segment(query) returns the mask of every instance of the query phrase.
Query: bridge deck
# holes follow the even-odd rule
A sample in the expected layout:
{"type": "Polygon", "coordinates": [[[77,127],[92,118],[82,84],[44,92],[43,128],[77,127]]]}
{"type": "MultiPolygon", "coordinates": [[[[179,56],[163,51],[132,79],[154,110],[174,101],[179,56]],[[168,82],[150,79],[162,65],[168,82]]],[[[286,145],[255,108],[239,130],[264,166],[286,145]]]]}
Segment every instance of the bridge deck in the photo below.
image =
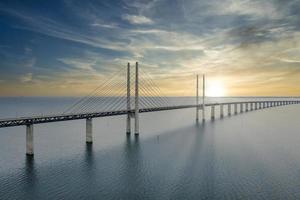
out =
{"type": "MultiPolygon", "coordinates": [[[[72,114],[52,115],[48,115],[28,117],[13,118],[7,119],[0,119],[0,128],[6,127],[19,126],[30,124],[35,124],[55,122],[64,121],[84,119],[88,118],[107,117],[107,116],[124,115],[130,113],[134,113],[134,112],[133,108],[132,110],[127,110],[109,111],[89,113],[76,113],[72,114]]],[[[181,105],[179,106],[171,106],[161,107],[147,108],[143,108],[139,109],[139,113],[152,112],[170,110],[181,109],[192,108],[196,108],[196,105],[181,105]]],[[[205,104],[205,106],[220,105],[237,104],[246,103],[261,103],[282,102],[295,102],[293,101],[244,101],[242,102],[235,102],[213,103],[209,103],[205,104]]],[[[202,105],[200,104],[197,106],[201,109],[202,109],[202,105]]]]}

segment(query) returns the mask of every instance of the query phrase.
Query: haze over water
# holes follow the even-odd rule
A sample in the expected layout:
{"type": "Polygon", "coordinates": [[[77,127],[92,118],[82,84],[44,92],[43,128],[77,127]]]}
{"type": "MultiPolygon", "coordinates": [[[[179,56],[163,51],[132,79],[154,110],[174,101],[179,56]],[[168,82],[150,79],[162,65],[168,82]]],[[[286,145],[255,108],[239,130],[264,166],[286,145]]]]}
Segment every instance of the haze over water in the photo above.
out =
{"type": "MultiPolygon", "coordinates": [[[[34,125],[34,144],[35,152],[34,159],[27,159],[25,155],[25,127],[0,128],[0,199],[300,199],[300,137],[299,132],[300,128],[299,119],[300,106],[296,104],[258,110],[219,119],[219,116],[213,123],[209,120],[204,124],[195,124],[195,109],[188,109],[148,113],[141,114],[139,137],[126,137],[125,130],[125,116],[119,116],[93,119],[94,145],[87,146],[85,142],[85,120],[69,121],[45,124],[34,125]]],[[[23,98],[17,103],[11,99],[0,98],[1,119],[5,116],[15,117],[30,114],[36,110],[37,114],[54,112],[68,104],[73,99],[67,98],[23,98]]],[[[230,101],[227,99],[210,99],[211,102],[230,101]]],[[[211,116],[207,109],[207,119],[211,116]]],[[[220,115],[217,109],[216,116],[220,115]]]]}

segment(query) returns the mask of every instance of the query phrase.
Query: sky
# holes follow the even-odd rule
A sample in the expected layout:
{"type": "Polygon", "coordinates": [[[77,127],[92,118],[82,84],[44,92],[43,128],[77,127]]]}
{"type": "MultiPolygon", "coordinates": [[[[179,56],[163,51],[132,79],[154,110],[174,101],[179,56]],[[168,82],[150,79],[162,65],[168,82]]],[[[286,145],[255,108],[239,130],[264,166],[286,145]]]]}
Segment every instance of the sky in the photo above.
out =
{"type": "Polygon", "coordinates": [[[195,74],[206,74],[208,89],[211,95],[240,96],[300,96],[300,0],[136,0],[53,0],[49,1],[27,0],[0,0],[0,96],[84,96],[117,71],[126,67],[128,61],[133,65],[138,60],[141,69],[149,74],[166,95],[195,95],[195,74]]]}

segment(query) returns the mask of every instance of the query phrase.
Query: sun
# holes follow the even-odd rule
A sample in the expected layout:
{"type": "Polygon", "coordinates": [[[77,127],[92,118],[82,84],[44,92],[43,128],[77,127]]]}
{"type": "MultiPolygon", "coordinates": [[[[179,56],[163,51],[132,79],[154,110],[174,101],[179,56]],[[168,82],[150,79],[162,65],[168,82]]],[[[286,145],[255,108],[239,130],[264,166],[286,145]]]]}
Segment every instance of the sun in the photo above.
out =
{"type": "Polygon", "coordinates": [[[213,81],[209,83],[206,90],[206,95],[209,96],[214,97],[218,97],[225,96],[225,91],[224,84],[222,82],[218,81],[213,81]]]}

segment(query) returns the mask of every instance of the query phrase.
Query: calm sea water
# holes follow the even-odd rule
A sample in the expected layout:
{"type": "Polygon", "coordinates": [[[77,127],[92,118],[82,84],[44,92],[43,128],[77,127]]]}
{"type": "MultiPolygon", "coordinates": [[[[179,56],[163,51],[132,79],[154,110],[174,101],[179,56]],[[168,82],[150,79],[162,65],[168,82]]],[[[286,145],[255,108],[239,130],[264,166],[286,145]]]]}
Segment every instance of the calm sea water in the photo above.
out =
{"type": "MultiPolygon", "coordinates": [[[[141,114],[140,137],[127,137],[125,133],[125,116],[119,116],[94,119],[93,124],[94,144],[87,146],[85,142],[85,121],[81,120],[34,125],[34,145],[35,155],[32,160],[25,157],[25,127],[0,128],[0,199],[144,199],[277,199],[300,199],[300,104],[258,110],[212,121],[208,120],[204,125],[195,123],[195,109],[189,109],[141,114]]],[[[0,98],[0,118],[31,115],[36,115],[60,112],[75,99],[72,98],[0,98]]],[[[218,102],[236,100],[241,99],[210,99],[211,102],[218,102]]],[[[184,101],[181,99],[174,99],[174,101],[184,101]]]]}

